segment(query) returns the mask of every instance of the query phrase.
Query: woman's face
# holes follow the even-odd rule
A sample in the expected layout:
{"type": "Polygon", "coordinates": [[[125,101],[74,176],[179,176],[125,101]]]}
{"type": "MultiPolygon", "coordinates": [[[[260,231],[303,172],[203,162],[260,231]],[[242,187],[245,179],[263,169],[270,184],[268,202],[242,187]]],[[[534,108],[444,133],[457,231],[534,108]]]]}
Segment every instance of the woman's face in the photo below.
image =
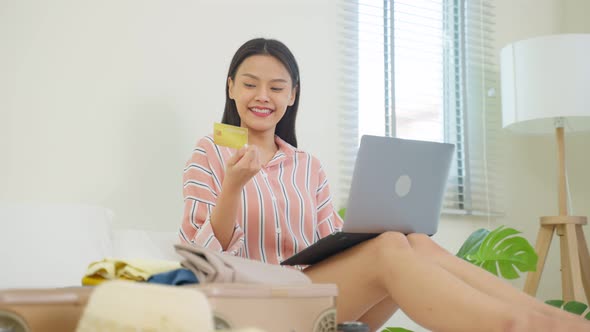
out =
{"type": "Polygon", "coordinates": [[[296,89],[293,87],[291,78],[285,66],[275,57],[267,55],[254,55],[245,59],[238,68],[234,80],[228,77],[229,97],[236,102],[237,110],[241,120],[241,127],[247,127],[251,132],[264,133],[270,132],[274,135],[275,127],[285,113],[288,106],[294,105],[296,89]]]}

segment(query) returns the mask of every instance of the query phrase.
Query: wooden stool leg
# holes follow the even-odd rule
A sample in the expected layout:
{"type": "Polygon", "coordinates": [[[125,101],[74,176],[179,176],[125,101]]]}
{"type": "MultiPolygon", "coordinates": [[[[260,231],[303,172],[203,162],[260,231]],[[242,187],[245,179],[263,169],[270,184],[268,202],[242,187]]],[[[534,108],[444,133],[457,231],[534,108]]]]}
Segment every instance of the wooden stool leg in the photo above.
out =
{"type": "Polygon", "coordinates": [[[590,254],[587,245],[583,230],[582,225],[576,225],[576,231],[577,236],[580,259],[580,264],[582,276],[582,284],[583,284],[586,296],[586,303],[590,303],[590,254]]]}
{"type": "Polygon", "coordinates": [[[575,300],[578,301],[583,301],[585,295],[582,282],[580,267],[580,258],[578,254],[578,243],[576,231],[576,225],[572,224],[567,224],[557,226],[564,229],[563,235],[560,238],[561,252],[562,282],[564,302],[575,300]]]}
{"type": "Polygon", "coordinates": [[[524,288],[524,292],[532,296],[535,296],[537,291],[542,273],[553,235],[555,229],[555,225],[541,225],[539,231],[535,248],[535,250],[538,256],[538,261],[536,271],[528,273],[525,283],[524,288]]]}

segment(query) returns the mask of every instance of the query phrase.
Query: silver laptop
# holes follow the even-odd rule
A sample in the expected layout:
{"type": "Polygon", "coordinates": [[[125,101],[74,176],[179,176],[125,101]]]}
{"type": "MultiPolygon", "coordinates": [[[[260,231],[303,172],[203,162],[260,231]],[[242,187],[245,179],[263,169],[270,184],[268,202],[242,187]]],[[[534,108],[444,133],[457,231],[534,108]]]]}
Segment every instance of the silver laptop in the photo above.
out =
{"type": "Polygon", "coordinates": [[[311,265],[364,241],[387,231],[394,231],[406,234],[414,233],[435,234],[438,228],[440,214],[446,185],[454,150],[454,144],[410,140],[386,137],[364,135],[362,137],[355,164],[345,219],[342,231],[334,233],[320,240],[284,261],[280,265],[311,265]]]}

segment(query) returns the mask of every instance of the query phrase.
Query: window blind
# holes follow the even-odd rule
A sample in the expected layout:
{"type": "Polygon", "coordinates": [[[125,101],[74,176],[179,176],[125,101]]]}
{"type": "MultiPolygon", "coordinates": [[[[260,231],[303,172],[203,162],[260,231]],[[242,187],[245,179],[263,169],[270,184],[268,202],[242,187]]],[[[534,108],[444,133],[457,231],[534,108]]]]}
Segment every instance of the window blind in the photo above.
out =
{"type": "Polygon", "coordinates": [[[364,134],[393,136],[403,138],[455,143],[456,150],[444,200],[443,213],[493,216],[501,212],[498,164],[497,138],[501,124],[497,91],[498,75],[493,45],[494,13],[493,0],[358,0],[342,2],[343,87],[342,114],[340,121],[342,145],[340,149],[341,161],[339,194],[341,207],[346,205],[359,138],[364,134]]]}

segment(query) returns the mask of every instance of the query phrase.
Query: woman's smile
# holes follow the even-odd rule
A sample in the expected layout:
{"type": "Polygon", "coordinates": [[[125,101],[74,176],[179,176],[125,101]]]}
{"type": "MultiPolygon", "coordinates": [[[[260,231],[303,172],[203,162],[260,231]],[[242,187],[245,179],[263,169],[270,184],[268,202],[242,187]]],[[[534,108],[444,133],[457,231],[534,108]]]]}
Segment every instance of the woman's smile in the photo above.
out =
{"type": "Polygon", "coordinates": [[[274,111],[272,109],[264,107],[252,107],[248,109],[255,115],[259,117],[267,117],[271,115],[274,111]]]}

